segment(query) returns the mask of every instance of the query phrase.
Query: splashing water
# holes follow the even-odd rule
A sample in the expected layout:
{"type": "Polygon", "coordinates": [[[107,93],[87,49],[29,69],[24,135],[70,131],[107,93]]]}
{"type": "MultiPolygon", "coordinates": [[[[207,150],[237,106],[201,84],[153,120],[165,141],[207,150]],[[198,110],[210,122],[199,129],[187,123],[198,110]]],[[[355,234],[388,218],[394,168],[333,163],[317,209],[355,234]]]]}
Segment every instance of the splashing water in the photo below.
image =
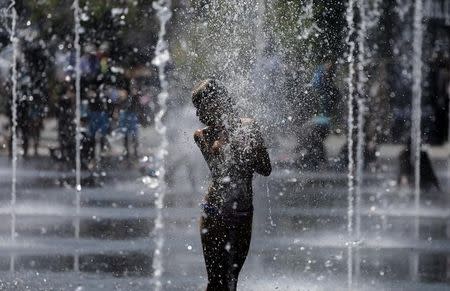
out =
{"type": "MultiPolygon", "coordinates": [[[[17,159],[18,155],[17,146],[17,66],[18,44],[18,39],[16,33],[17,16],[17,12],[15,8],[15,1],[12,1],[8,9],[12,10],[11,11],[11,15],[12,21],[10,32],[10,40],[13,46],[12,73],[11,79],[12,83],[12,101],[11,105],[12,119],[11,134],[12,132],[12,173],[11,196],[11,239],[13,243],[15,241],[16,233],[16,215],[15,211],[16,203],[16,193],[17,171],[17,159]]],[[[15,271],[15,256],[11,254],[10,265],[10,271],[13,272],[15,271]]]]}
{"type": "Polygon", "coordinates": [[[155,290],[160,290],[162,286],[161,283],[161,276],[164,271],[162,254],[164,243],[164,238],[163,234],[164,224],[162,213],[164,205],[165,188],[164,179],[165,175],[164,160],[167,153],[168,140],[166,133],[166,127],[161,120],[166,113],[167,107],[166,103],[169,96],[169,86],[165,72],[166,66],[170,59],[167,40],[165,40],[166,30],[166,25],[172,15],[171,8],[171,0],[159,0],[153,3],[153,7],[157,12],[157,16],[160,22],[160,28],[157,45],[155,51],[155,56],[152,62],[158,69],[161,91],[158,95],[158,104],[160,109],[155,116],[155,127],[161,138],[161,142],[156,154],[159,184],[156,195],[155,206],[157,210],[157,215],[154,222],[154,228],[153,232],[155,244],[152,266],[154,270],[155,286],[155,290]]]}
{"type": "Polygon", "coordinates": [[[256,30],[255,35],[256,33],[256,39],[255,43],[256,47],[256,63],[262,58],[265,46],[266,45],[265,38],[264,28],[265,18],[266,9],[264,1],[260,0],[258,0],[257,3],[257,18],[256,30]]]}
{"type": "MultiPolygon", "coordinates": [[[[412,115],[412,143],[411,147],[413,150],[411,154],[412,161],[414,161],[414,177],[415,181],[414,188],[414,201],[416,214],[414,222],[414,229],[415,239],[419,239],[419,232],[420,192],[420,167],[421,145],[421,119],[422,111],[421,113],[422,77],[422,54],[423,32],[423,10],[422,12],[423,4],[422,0],[415,0],[414,15],[414,21],[413,60],[413,81],[412,90],[413,94],[412,115]]],[[[418,274],[418,257],[417,254],[414,258],[413,269],[414,267],[414,274],[418,274]]]]}
{"type": "Polygon", "coordinates": [[[347,102],[348,110],[348,134],[347,138],[348,148],[348,198],[347,229],[349,241],[347,247],[348,254],[347,259],[347,272],[348,288],[352,290],[353,272],[353,262],[352,243],[351,243],[353,236],[353,221],[354,211],[353,207],[354,195],[354,171],[353,148],[354,114],[353,110],[354,92],[354,84],[353,84],[355,73],[355,62],[354,57],[355,47],[355,43],[352,38],[355,31],[355,17],[354,12],[355,0],[349,0],[347,8],[346,18],[348,26],[348,32],[346,41],[349,46],[348,58],[349,66],[349,73],[347,81],[348,89],[348,98],[347,102]]]}
{"type": "MultiPolygon", "coordinates": [[[[74,17],[75,25],[74,30],[75,36],[74,43],[74,47],[76,51],[75,64],[76,80],[75,78],[76,100],[76,106],[75,110],[76,114],[75,120],[76,126],[76,133],[75,137],[76,147],[76,194],[76,198],[75,203],[76,207],[75,230],[75,238],[79,241],[80,231],[80,217],[81,185],[81,155],[80,151],[81,141],[81,121],[80,123],[81,116],[80,107],[81,99],[80,94],[81,90],[80,81],[81,76],[80,61],[81,48],[80,43],[80,11],[79,0],[74,0],[72,8],[74,9],[74,17]]],[[[76,253],[74,260],[74,270],[79,272],[79,257],[76,253]]]]}
{"type": "Polygon", "coordinates": [[[276,227],[276,225],[273,220],[272,213],[271,203],[270,194],[269,182],[267,178],[266,185],[266,193],[268,201],[269,218],[270,224],[272,227],[276,227]]]}
{"type": "MultiPolygon", "coordinates": [[[[265,1],[259,0],[257,2],[257,6],[256,10],[257,14],[256,21],[256,38],[255,42],[256,48],[256,60],[255,62],[257,65],[264,61],[263,58],[264,50],[266,45],[266,38],[264,29],[265,19],[266,7],[265,1]]],[[[269,213],[268,216],[271,227],[277,227],[273,220],[272,213],[272,208],[270,194],[270,189],[269,182],[267,179],[266,184],[266,194],[268,201],[268,209],[269,213]]]]}

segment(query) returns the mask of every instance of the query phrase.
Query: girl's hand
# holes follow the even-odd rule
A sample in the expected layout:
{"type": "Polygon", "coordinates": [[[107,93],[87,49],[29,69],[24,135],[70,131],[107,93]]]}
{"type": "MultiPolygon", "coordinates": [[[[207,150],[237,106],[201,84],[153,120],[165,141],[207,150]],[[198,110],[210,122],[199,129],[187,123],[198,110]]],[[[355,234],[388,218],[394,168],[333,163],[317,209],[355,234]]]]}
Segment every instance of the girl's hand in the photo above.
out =
{"type": "Polygon", "coordinates": [[[228,137],[225,131],[223,130],[221,130],[218,134],[218,140],[214,141],[214,142],[211,148],[211,152],[214,154],[220,154],[223,148],[229,141],[228,142],[228,137]]]}

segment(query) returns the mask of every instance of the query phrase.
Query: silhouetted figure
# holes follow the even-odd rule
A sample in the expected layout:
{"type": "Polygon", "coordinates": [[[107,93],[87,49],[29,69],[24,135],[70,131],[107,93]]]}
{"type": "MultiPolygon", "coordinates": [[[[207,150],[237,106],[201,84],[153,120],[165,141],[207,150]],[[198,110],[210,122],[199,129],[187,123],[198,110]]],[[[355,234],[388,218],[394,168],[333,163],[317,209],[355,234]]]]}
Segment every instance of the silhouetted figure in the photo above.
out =
{"type": "MultiPolygon", "coordinates": [[[[444,203],[446,198],[440,187],[439,183],[432,166],[431,161],[427,152],[421,149],[420,154],[420,178],[421,198],[425,200],[432,201],[440,204],[444,203]]],[[[422,280],[443,280],[447,274],[447,257],[440,254],[428,253],[419,254],[418,272],[422,280]]],[[[399,156],[399,175],[398,177],[400,185],[406,185],[413,188],[415,184],[415,162],[411,155],[411,139],[409,139],[404,149],[399,156]]],[[[428,222],[422,223],[422,219],[420,219],[419,228],[419,238],[427,241],[430,237],[434,240],[444,240],[448,237],[446,233],[447,227],[447,223],[443,220],[433,220],[433,223],[428,222]]]]}
{"type": "Polygon", "coordinates": [[[66,91],[62,95],[59,100],[58,105],[58,135],[59,143],[60,147],[61,159],[66,162],[71,162],[75,160],[75,136],[76,126],[74,121],[75,119],[75,91],[72,85],[68,85],[66,91]]]}
{"type": "Polygon", "coordinates": [[[130,154],[130,142],[132,143],[133,149],[133,153],[134,157],[138,157],[138,119],[139,101],[139,97],[138,93],[136,89],[132,89],[130,93],[126,93],[125,100],[122,101],[120,105],[119,123],[119,127],[122,131],[124,135],[124,146],[126,158],[129,158],[130,154]]]}
{"type": "Polygon", "coordinates": [[[208,79],[201,82],[194,90],[192,96],[199,120],[208,127],[197,130],[194,135],[195,142],[199,147],[210,170],[212,180],[204,199],[203,208],[203,215],[200,222],[202,243],[208,278],[207,291],[230,290],[236,290],[238,276],[247,256],[251,238],[253,210],[252,197],[252,180],[254,172],[267,176],[271,173],[270,159],[260,132],[254,120],[247,118],[239,118],[234,109],[234,103],[224,86],[214,79],[208,79]]]}
{"type": "MultiPolygon", "coordinates": [[[[409,139],[406,144],[405,149],[400,152],[399,159],[399,164],[398,183],[401,185],[407,185],[414,188],[415,174],[414,176],[415,168],[415,163],[412,158],[411,147],[411,139],[409,139]]],[[[437,178],[431,163],[431,161],[427,152],[421,149],[420,154],[420,186],[421,190],[429,191],[433,190],[441,192],[441,189],[437,178]]]]}
{"type": "Polygon", "coordinates": [[[89,136],[91,140],[90,143],[92,147],[90,153],[91,157],[95,157],[95,150],[97,142],[97,135],[99,136],[100,146],[100,150],[102,153],[105,149],[107,143],[106,136],[109,132],[110,128],[110,119],[108,107],[108,98],[104,95],[97,92],[95,87],[91,86],[87,93],[89,104],[88,108],[89,110],[88,116],[89,124],[89,136]]]}
{"type": "Polygon", "coordinates": [[[318,170],[323,166],[327,164],[327,155],[325,146],[324,142],[329,133],[329,122],[328,118],[324,117],[316,117],[306,122],[302,127],[300,132],[302,133],[301,139],[298,144],[297,152],[301,155],[298,166],[305,169],[312,170],[318,170]]]}
{"type": "Polygon", "coordinates": [[[297,152],[301,153],[300,166],[305,167],[312,170],[316,170],[327,165],[327,155],[324,142],[329,135],[331,124],[331,117],[341,96],[339,91],[334,81],[336,67],[334,61],[330,59],[317,68],[313,76],[312,85],[318,108],[316,114],[303,127],[299,141],[297,152]]]}
{"type": "MultiPolygon", "coordinates": [[[[44,107],[42,103],[42,99],[43,97],[39,91],[40,90],[33,90],[32,94],[28,98],[29,103],[27,115],[28,119],[29,136],[33,141],[34,156],[38,156],[38,150],[41,136],[41,132],[43,128],[44,107]]],[[[28,143],[26,146],[24,141],[24,150],[28,148],[28,143]]]]}
{"type": "Polygon", "coordinates": [[[41,112],[37,104],[33,100],[32,96],[25,96],[17,101],[17,133],[21,132],[20,133],[22,138],[23,156],[26,159],[29,155],[30,138],[33,142],[34,154],[36,157],[38,154],[39,141],[40,137],[40,132],[42,128],[42,121],[41,112]]]}

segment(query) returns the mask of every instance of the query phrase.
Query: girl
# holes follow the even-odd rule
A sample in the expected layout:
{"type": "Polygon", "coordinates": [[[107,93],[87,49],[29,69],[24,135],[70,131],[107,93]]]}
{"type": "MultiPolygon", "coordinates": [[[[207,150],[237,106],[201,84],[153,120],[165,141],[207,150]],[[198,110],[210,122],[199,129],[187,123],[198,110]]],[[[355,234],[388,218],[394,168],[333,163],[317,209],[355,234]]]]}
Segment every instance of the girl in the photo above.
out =
{"type": "Polygon", "coordinates": [[[207,79],[198,84],[193,91],[192,98],[199,120],[208,127],[197,130],[194,134],[194,139],[200,150],[211,172],[211,182],[202,204],[203,212],[200,223],[201,229],[201,237],[208,278],[207,291],[236,290],[238,276],[247,256],[251,238],[253,210],[252,199],[252,179],[255,172],[267,177],[271,172],[270,159],[260,132],[254,120],[247,118],[239,118],[235,110],[233,101],[227,92],[226,88],[215,79],[207,79]]]}

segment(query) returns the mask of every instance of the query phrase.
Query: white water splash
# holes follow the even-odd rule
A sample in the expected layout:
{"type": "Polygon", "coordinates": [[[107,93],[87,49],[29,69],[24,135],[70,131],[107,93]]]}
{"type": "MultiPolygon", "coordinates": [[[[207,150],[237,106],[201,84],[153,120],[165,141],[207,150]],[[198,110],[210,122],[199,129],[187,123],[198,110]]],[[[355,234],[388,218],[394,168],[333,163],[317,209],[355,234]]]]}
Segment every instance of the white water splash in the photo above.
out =
{"type": "Polygon", "coordinates": [[[347,101],[348,111],[348,134],[347,138],[348,152],[348,210],[347,217],[348,221],[347,224],[348,240],[347,249],[348,253],[347,258],[347,279],[348,287],[351,291],[353,283],[353,253],[352,249],[353,229],[354,210],[353,206],[354,198],[354,170],[353,149],[354,113],[353,107],[354,95],[354,91],[355,61],[354,59],[355,45],[353,38],[355,31],[355,17],[354,12],[355,0],[349,0],[347,8],[346,17],[348,28],[348,33],[346,39],[346,41],[349,47],[348,57],[349,69],[347,82],[348,88],[348,97],[347,101]]]}
{"type": "MultiPolygon", "coordinates": [[[[80,234],[80,212],[81,190],[81,154],[80,150],[81,144],[81,113],[80,111],[81,99],[80,95],[81,91],[80,78],[81,80],[80,57],[81,53],[80,38],[80,32],[81,28],[80,21],[80,11],[79,0],[74,0],[72,8],[74,9],[74,23],[75,21],[74,32],[75,36],[74,41],[74,47],[76,51],[75,64],[75,70],[76,76],[75,80],[76,98],[76,106],[75,110],[76,114],[75,118],[76,130],[75,140],[76,146],[76,180],[75,187],[76,191],[75,204],[76,208],[75,229],[75,237],[78,241],[80,234]]],[[[74,258],[74,270],[79,272],[79,257],[77,253],[74,258]]]]}
{"type": "MultiPolygon", "coordinates": [[[[411,157],[414,162],[414,202],[416,214],[414,222],[414,229],[415,239],[419,239],[419,226],[420,222],[419,218],[420,206],[420,167],[421,145],[421,119],[422,77],[422,54],[423,32],[423,4],[422,0],[415,0],[414,19],[413,60],[413,64],[412,105],[412,134],[411,157]]],[[[418,256],[415,256],[413,265],[415,274],[418,274],[418,256]]]]}
{"type": "Polygon", "coordinates": [[[169,96],[169,86],[165,72],[166,66],[170,59],[167,40],[165,40],[166,30],[166,25],[172,15],[171,8],[171,0],[160,0],[153,2],[153,7],[157,12],[157,16],[160,22],[160,28],[157,45],[155,51],[155,56],[151,63],[157,67],[158,71],[161,91],[158,95],[158,100],[159,110],[155,116],[155,127],[161,138],[161,142],[156,152],[159,186],[156,194],[155,206],[157,210],[157,215],[154,222],[154,228],[153,232],[155,247],[152,266],[154,270],[155,290],[162,290],[161,278],[164,271],[163,262],[163,256],[164,236],[163,232],[164,226],[162,211],[164,207],[164,198],[166,190],[164,179],[165,173],[164,161],[167,154],[168,141],[166,131],[166,127],[162,121],[167,109],[167,99],[169,96]]]}

